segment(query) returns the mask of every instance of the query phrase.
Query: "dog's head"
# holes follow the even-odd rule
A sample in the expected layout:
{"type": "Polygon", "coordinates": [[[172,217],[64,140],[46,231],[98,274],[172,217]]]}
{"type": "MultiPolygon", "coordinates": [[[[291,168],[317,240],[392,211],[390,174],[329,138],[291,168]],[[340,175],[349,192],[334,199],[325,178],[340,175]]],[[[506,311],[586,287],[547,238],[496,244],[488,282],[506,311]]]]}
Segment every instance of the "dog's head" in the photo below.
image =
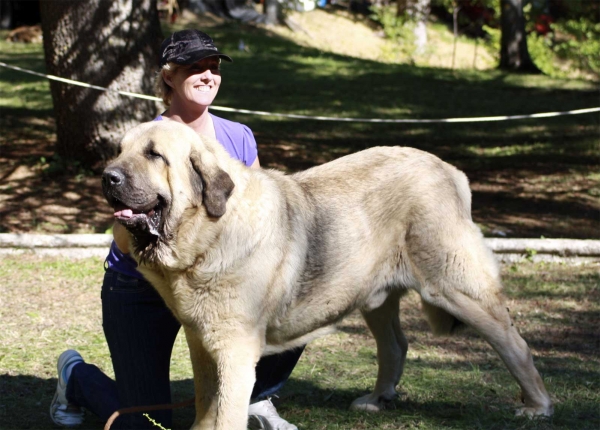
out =
{"type": "Polygon", "coordinates": [[[217,219],[225,214],[227,201],[234,187],[231,177],[220,167],[216,157],[192,129],[182,124],[165,120],[142,124],[127,132],[120,143],[120,155],[105,168],[102,177],[102,186],[105,197],[114,210],[114,216],[133,236],[137,252],[149,252],[160,241],[167,241],[177,229],[185,211],[204,208],[207,219],[217,219]]]}

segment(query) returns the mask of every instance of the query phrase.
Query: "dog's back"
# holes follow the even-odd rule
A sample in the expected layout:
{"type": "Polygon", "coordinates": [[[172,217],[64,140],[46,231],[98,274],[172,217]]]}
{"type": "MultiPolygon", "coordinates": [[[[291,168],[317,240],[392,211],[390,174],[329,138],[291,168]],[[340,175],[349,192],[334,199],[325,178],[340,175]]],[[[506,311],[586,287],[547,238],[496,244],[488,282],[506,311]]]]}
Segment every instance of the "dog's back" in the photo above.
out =
{"type": "Polygon", "coordinates": [[[526,344],[515,329],[505,308],[498,267],[470,213],[471,199],[467,178],[463,173],[432,155],[414,149],[397,147],[366,150],[296,175],[292,177],[305,192],[307,201],[306,224],[320,227],[307,230],[307,258],[296,286],[295,302],[286,304],[287,315],[277,327],[272,327],[282,338],[295,332],[305,333],[336,322],[353,309],[360,309],[377,342],[379,370],[374,392],[353,401],[352,408],[378,411],[393,399],[404,365],[408,343],[400,327],[398,298],[408,289],[415,289],[421,296],[424,310],[435,333],[448,334],[464,323],[473,327],[496,349],[523,390],[525,405],[517,414],[552,415],[552,405],[526,344]]]}
{"type": "MultiPolygon", "coordinates": [[[[290,229],[296,231],[295,241],[305,243],[303,264],[298,275],[286,289],[293,289],[293,295],[289,297],[268,333],[271,343],[303,342],[311,339],[306,334],[335,323],[355,309],[371,310],[379,307],[393,290],[421,289],[420,271],[415,272],[416,266],[431,264],[431,270],[443,270],[435,260],[441,261],[445,243],[464,236],[466,230],[476,241],[481,241],[478,229],[470,219],[470,193],[466,176],[455,168],[428,153],[411,148],[397,147],[379,147],[357,153],[291,176],[287,179],[294,182],[304,197],[298,206],[297,196],[291,210],[297,212],[295,221],[303,226],[299,234],[296,226],[290,229]]],[[[428,305],[425,310],[435,333],[448,333],[460,324],[457,319],[438,308],[428,305]]]]}

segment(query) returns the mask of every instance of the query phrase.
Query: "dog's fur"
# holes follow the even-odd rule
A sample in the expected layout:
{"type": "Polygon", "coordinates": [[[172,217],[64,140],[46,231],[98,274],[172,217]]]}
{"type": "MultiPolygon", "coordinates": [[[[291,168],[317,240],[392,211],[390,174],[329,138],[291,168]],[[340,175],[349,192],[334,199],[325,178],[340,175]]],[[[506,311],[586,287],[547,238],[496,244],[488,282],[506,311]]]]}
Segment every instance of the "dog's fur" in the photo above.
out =
{"type": "Polygon", "coordinates": [[[34,43],[42,43],[42,32],[41,25],[35,25],[33,26],[21,26],[16,28],[9,32],[5,40],[11,42],[34,43]]]}
{"type": "Polygon", "coordinates": [[[552,405],[526,344],[512,324],[503,299],[497,266],[470,214],[470,192],[466,175],[430,154],[415,149],[399,147],[372,148],[293,175],[247,167],[230,157],[217,141],[200,137],[188,127],[171,121],[143,124],[128,132],[121,142],[122,153],[106,169],[103,178],[104,194],[120,216],[125,207],[135,214],[120,219],[130,232],[132,253],[145,277],[153,284],[185,329],[193,364],[197,414],[193,429],[245,430],[247,409],[254,381],[254,368],[260,357],[304,344],[322,334],[356,308],[360,310],[377,342],[379,370],[373,393],[353,401],[352,408],[374,411],[382,410],[396,395],[395,387],[401,377],[408,346],[399,321],[399,298],[410,288],[421,295],[424,310],[435,334],[449,334],[462,322],[474,328],[495,348],[522,389],[525,405],[517,414],[552,415],[552,405]]]}

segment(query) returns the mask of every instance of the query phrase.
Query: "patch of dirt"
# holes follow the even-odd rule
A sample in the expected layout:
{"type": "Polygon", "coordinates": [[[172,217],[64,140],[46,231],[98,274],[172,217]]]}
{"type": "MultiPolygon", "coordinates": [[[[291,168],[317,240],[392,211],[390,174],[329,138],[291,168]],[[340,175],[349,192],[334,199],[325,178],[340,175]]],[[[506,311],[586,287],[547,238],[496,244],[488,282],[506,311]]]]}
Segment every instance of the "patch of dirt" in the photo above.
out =
{"type": "Polygon", "coordinates": [[[69,171],[69,166],[62,166],[53,159],[55,140],[55,127],[53,118],[4,118],[3,123],[14,123],[14,127],[5,128],[6,134],[0,141],[0,232],[23,233],[27,232],[50,233],[102,233],[112,224],[112,215],[102,195],[99,177],[88,172],[69,171]]]}

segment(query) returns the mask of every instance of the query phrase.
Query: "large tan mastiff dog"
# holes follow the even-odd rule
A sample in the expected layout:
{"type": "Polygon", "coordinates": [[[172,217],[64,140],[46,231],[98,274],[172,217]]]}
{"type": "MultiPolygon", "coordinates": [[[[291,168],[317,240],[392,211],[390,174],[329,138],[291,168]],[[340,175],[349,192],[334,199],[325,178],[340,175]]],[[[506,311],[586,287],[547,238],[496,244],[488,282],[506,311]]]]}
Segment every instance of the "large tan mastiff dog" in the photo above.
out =
{"type": "Polygon", "coordinates": [[[255,377],[254,368],[260,357],[304,344],[321,335],[355,309],[359,309],[376,339],[379,370],[373,393],[354,400],[352,408],[379,412],[393,399],[403,370],[408,346],[399,322],[399,299],[409,288],[421,295],[424,311],[435,334],[450,334],[463,323],[475,328],[496,350],[522,389],[525,406],[516,413],[527,415],[552,415],[553,407],[527,345],[512,324],[504,302],[497,266],[470,214],[470,190],[464,174],[434,156],[415,149],[399,147],[372,148],[293,175],[268,170],[250,169],[230,157],[217,141],[199,137],[192,129],[169,120],[143,124],[129,131],[121,141],[121,153],[103,173],[103,190],[118,219],[130,232],[132,253],[145,277],[153,284],[184,328],[193,364],[196,396],[196,419],[192,429],[245,430],[248,406],[255,377]]]}

